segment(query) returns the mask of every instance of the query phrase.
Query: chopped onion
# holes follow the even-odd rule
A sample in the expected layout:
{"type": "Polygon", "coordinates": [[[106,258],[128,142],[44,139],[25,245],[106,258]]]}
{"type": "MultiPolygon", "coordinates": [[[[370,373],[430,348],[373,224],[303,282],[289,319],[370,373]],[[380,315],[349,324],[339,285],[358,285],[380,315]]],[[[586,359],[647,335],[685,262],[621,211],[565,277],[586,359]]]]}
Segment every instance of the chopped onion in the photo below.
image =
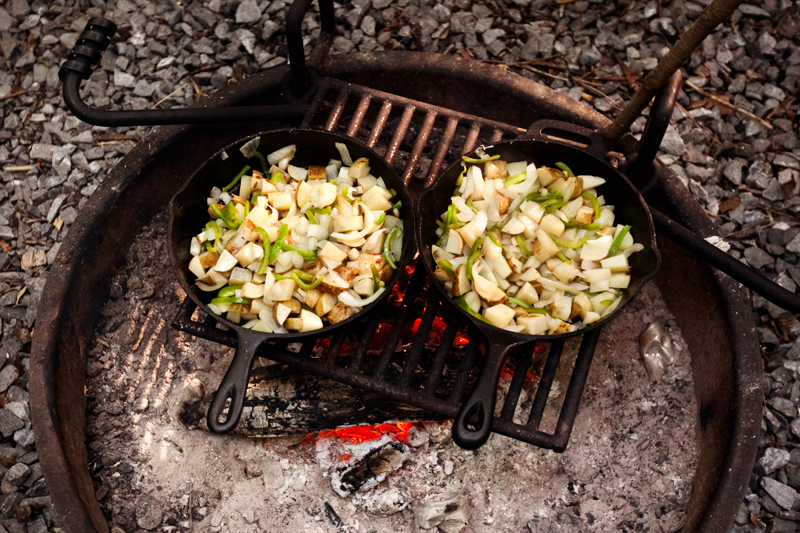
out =
{"type": "Polygon", "coordinates": [[[349,292],[344,292],[338,295],[339,301],[346,305],[353,307],[363,307],[368,305],[377,300],[386,289],[382,287],[371,296],[363,299],[355,297],[349,292]]]}
{"type": "Polygon", "coordinates": [[[353,164],[353,161],[348,148],[344,143],[340,143],[336,142],[335,146],[341,155],[343,164],[349,167],[353,164]]]}
{"type": "Polygon", "coordinates": [[[267,323],[272,330],[276,333],[287,333],[288,330],[278,325],[275,321],[273,315],[273,308],[265,306],[259,313],[259,318],[267,323]]]}
{"type": "Polygon", "coordinates": [[[239,150],[243,154],[245,158],[251,158],[257,150],[261,140],[260,136],[252,139],[243,145],[239,150]]]}

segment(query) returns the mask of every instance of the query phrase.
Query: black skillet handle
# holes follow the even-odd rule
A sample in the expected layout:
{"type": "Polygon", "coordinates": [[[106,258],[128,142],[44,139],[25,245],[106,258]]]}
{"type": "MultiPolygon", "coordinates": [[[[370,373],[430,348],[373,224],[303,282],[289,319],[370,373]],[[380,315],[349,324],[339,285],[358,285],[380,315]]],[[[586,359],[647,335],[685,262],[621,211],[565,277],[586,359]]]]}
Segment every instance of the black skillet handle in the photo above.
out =
{"type": "Polygon", "coordinates": [[[604,159],[606,152],[603,137],[592,130],[578,125],[561,121],[547,119],[543,119],[535,122],[530,126],[523,138],[538,141],[566,141],[570,143],[579,145],[583,150],[600,159],[604,159]]]}
{"type": "Polygon", "coordinates": [[[672,117],[673,111],[682,81],[682,74],[679,68],[671,77],[660,92],[656,96],[653,101],[641,140],[637,145],[635,159],[623,169],[626,175],[642,194],[646,194],[657,185],[659,175],[652,169],[653,163],[672,117]]]}
{"type": "Polygon", "coordinates": [[[476,449],[484,444],[488,439],[492,429],[499,376],[505,360],[516,344],[490,341],[484,368],[466,401],[462,405],[453,423],[452,436],[455,443],[465,449],[476,449]]]}
{"type": "Polygon", "coordinates": [[[207,413],[207,425],[212,432],[220,434],[227,433],[236,427],[242,413],[243,404],[249,378],[250,369],[257,349],[269,336],[238,328],[238,345],[232,362],[220,385],[215,394],[207,413]],[[219,422],[227,402],[230,398],[227,417],[224,422],[219,422]]]}

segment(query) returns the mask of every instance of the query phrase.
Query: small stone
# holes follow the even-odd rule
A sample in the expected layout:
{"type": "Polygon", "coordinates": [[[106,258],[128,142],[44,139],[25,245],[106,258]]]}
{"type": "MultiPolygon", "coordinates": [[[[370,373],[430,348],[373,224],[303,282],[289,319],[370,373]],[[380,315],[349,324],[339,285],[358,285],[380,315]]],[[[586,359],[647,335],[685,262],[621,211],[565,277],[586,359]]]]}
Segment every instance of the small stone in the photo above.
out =
{"type": "Polygon", "coordinates": [[[730,160],[723,170],[723,175],[736,186],[742,185],[743,173],[743,169],[745,162],[739,158],[730,160]]]}
{"type": "Polygon", "coordinates": [[[774,55],[776,50],[777,41],[769,32],[764,32],[759,36],[758,41],[762,54],[767,55],[774,55]]]}
{"type": "Polygon", "coordinates": [[[21,261],[21,270],[26,271],[35,267],[42,266],[47,264],[46,252],[44,250],[34,249],[28,249],[23,253],[21,261]]]}
{"type": "Polygon", "coordinates": [[[3,478],[1,488],[3,493],[8,493],[16,491],[18,486],[21,485],[31,472],[30,467],[22,463],[17,463],[8,470],[3,478]]]}
{"type": "Polygon", "coordinates": [[[770,530],[771,533],[796,533],[796,525],[794,522],[775,517],[772,522],[772,527],[770,530]]]}
{"type": "Polygon", "coordinates": [[[15,415],[6,409],[0,409],[0,432],[5,439],[16,431],[24,427],[25,423],[15,415]]]}
{"type": "Polygon", "coordinates": [[[28,525],[27,533],[47,533],[48,531],[47,526],[43,517],[40,517],[28,525]]]}
{"type": "Polygon", "coordinates": [[[71,225],[77,218],[78,212],[74,207],[70,206],[63,210],[60,216],[65,225],[71,225]]]}
{"type": "Polygon", "coordinates": [[[769,475],[788,464],[790,459],[790,455],[788,451],[770,447],[765,452],[763,456],[758,460],[757,464],[762,470],[764,475],[769,475]]]}
{"type": "Polygon", "coordinates": [[[399,489],[393,487],[381,492],[376,493],[367,500],[365,507],[366,512],[372,515],[382,517],[390,516],[399,512],[406,508],[410,502],[409,498],[402,494],[399,489]]]}
{"type": "Polygon", "coordinates": [[[161,525],[163,518],[163,509],[159,500],[149,495],[143,495],[136,502],[136,524],[143,529],[150,531],[154,530],[161,525]]]}
{"type": "Polygon", "coordinates": [[[773,397],[766,402],[774,409],[779,412],[790,418],[794,418],[798,416],[798,412],[797,408],[793,402],[785,398],[777,397],[773,397]]]}
{"type": "Polygon", "coordinates": [[[783,189],[777,179],[773,178],[769,183],[762,193],[762,197],[773,202],[779,201],[785,199],[785,195],[783,189]]]}
{"type": "Polygon", "coordinates": [[[749,18],[763,19],[767,19],[771,18],[768,12],[762,8],[754,5],[748,4],[741,4],[738,8],[741,13],[749,18]]]}
{"type": "Polygon", "coordinates": [[[663,151],[671,155],[678,156],[683,155],[686,151],[685,143],[680,135],[674,127],[671,124],[667,129],[661,143],[660,148],[663,151]]]}
{"type": "Polygon", "coordinates": [[[134,88],[136,84],[135,76],[119,70],[115,70],[113,80],[114,84],[119,87],[134,88]]]}
{"type": "Polygon", "coordinates": [[[775,501],[779,505],[784,509],[791,510],[797,497],[797,492],[787,485],[771,478],[765,477],[761,479],[761,485],[765,490],[775,501]]]}
{"type": "Polygon", "coordinates": [[[241,24],[253,23],[259,20],[261,16],[261,9],[255,0],[244,0],[237,8],[235,17],[236,23],[241,24]]]}
{"type": "Polygon", "coordinates": [[[773,264],[775,260],[771,255],[757,247],[753,246],[744,250],[744,255],[750,265],[754,268],[759,269],[765,266],[773,264]]]}
{"type": "Polygon", "coordinates": [[[19,371],[14,365],[10,364],[3,368],[0,372],[0,393],[5,392],[10,386],[16,382],[19,377],[19,371]]]}

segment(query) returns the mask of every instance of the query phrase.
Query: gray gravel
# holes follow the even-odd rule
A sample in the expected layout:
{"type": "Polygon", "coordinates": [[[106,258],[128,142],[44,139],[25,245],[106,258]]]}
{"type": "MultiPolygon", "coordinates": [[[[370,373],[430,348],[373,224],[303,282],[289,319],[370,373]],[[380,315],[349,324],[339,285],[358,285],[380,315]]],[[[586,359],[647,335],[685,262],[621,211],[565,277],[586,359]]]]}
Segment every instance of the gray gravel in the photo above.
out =
{"type": "MultiPolygon", "coordinates": [[[[81,208],[107,174],[149,129],[98,128],[81,123],[66,111],[60,99],[57,69],[90,16],[105,15],[122,25],[122,37],[112,44],[83,92],[91,105],[130,109],[183,106],[245,76],[285,62],[284,20],[287,2],[280,0],[212,0],[183,3],[172,0],[91,0],[82,14],[72,1],[10,0],[0,4],[0,314],[2,325],[0,357],[0,533],[55,531],[59,527],[39,467],[29,416],[27,385],[31,335],[47,270],[81,208]]],[[[676,173],[719,225],[720,234],[732,244],[732,254],[794,292],[800,280],[800,163],[797,120],[800,71],[800,1],[766,0],[740,6],[732,21],[707,38],[685,66],[683,75],[695,86],[729,101],[737,110],[714,103],[686,85],[663,144],[662,160],[676,173]]],[[[338,31],[333,51],[425,50],[499,63],[613,116],[634,91],[628,83],[651,69],[709,0],[628,3],[579,0],[561,5],[545,0],[445,0],[439,4],[422,0],[356,0],[337,5],[338,31]]],[[[757,316],[765,369],[763,387],[767,400],[759,458],[733,532],[744,533],[770,528],[773,533],[795,531],[800,518],[796,489],[800,488],[800,379],[800,321],[754,294],[753,311],[757,316]]],[[[137,517],[138,526],[147,530],[161,509],[152,501],[153,509],[137,517]]],[[[314,14],[303,23],[308,35],[319,26],[314,14]]],[[[644,120],[639,119],[632,130],[641,133],[644,120]]]]}

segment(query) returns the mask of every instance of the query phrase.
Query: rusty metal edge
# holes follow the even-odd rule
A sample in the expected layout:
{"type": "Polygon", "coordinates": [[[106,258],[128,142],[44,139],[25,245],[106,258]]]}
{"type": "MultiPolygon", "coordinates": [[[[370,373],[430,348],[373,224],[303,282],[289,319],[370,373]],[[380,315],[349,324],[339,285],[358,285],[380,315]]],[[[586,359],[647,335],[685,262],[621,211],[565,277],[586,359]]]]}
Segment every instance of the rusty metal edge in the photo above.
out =
{"type": "MultiPolygon", "coordinates": [[[[91,240],[93,228],[107,216],[111,204],[99,205],[121,196],[150,150],[160,145],[168,145],[187,131],[184,127],[156,128],[146,142],[137,146],[107,178],[82,212],[62,245],[62,251],[50,272],[43,296],[31,356],[31,405],[35,436],[45,479],[58,481],[49,483],[50,494],[67,530],[74,533],[107,531],[105,522],[101,521],[98,529],[92,521],[90,509],[99,513],[99,503],[82,501],[78,493],[78,481],[71,472],[54,410],[57,392],[54,388],[58,346],[66,301],[83,253],[91,240]]],[[[732,413],[735,420],[724,462],[729,468],[719,473],[719,484],[706,501],[708,512],[703,520],[690,531],[727,532],[750,477],[757,447],[756,436],[760,428],[760,364],[752,314],[744,291],[718,276],[717,288],[727,292],[724,298],[730,323],[740,337],[733,347],[737,398],[732,413]]],[[[436,54],[406,52],[337,55],[326,63],[322,73],[344,79],[363,78],[363,84],[387,91],[389,77],[410,67],[431,79],[439,77],[462,80],[494,87],[501,83],[511,96],[532,102],[529,109],[539,106],[552,110],[551,116],[595,128],[608,123],[608,119],[587,107],[567,102],[568,97],[498,67],[436,54]]],[[[689,211],[679,220],[705,236],[713,233],[712,225],[698,204],[687,193],[678,195],[680,205],[689,211]]],[[[243,91],[253,94],[275,74],[275,70],[251,78],[203,103],[210,106],[232,97],[244,99],[243,91]]],[[[673,174],[657,161],[657,170],[664,175],[671,188],[683,187],[673,174]]],[[[527,118],[524,113],[516,118],[516,124],[525,128],[527,118]]],[[[425,94],[405,95],[429,101],[425,94]]]]}

